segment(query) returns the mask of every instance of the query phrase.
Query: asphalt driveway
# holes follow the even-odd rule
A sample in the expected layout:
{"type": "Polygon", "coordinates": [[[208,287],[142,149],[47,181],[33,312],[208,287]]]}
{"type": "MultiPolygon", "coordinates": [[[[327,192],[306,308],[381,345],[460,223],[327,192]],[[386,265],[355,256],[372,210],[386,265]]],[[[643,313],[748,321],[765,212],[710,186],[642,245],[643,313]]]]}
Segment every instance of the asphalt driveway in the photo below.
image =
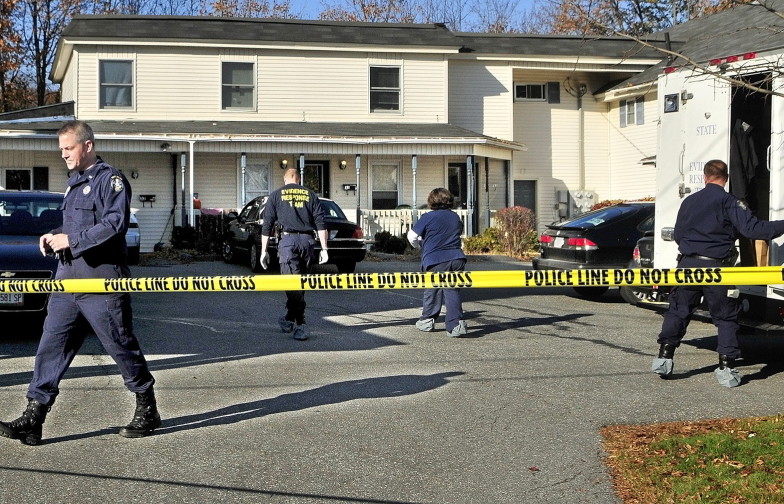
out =
{"type": "MultiPolygon", "coordinates": [[[[1,438],[1,502],[130,502],[413,503],[618,503],[604,466],[599,429],[602,425],[774,414],[782,411],[782,340],[744,335],[746,383],[734,390],[721,387],[715,382],[715,329],[697,321],[676,355],[675,378],[664,382],[649,372],[661,315],[625,304],[613,289],[597,302],[577,298],[568,287],[532,289],[476,289],[463,291],[470,333],[467,339],[448,339],[441,320],[435,333],[421,333],[413,327],[421,305],[421,291],[328,291],[307,293],[311,339],[302,343],[280,333],[276,321],[284,303],[284,293],[134,293],[135,327],[156,376],[163,427],[152,437],[132,441],[114,434],[132,417],[133,399],[95,338],[88,340],[61,385],[62,392],[44,427],[45,444],[35,448],[1,438]]],[[[0,419],[13,419],[22,411],[36,344],[34,335],[5,340],[0,353],[0,419]]],[[[247,275],[244,266],[215,263],[134,267],[136,276],[247,275]]],[[[531,265],[501,257],[468,263],[471,270],[528,269],[531,265]]],[[[357,271],[416,271],[417,263],[365,261],[357,271]]]]}

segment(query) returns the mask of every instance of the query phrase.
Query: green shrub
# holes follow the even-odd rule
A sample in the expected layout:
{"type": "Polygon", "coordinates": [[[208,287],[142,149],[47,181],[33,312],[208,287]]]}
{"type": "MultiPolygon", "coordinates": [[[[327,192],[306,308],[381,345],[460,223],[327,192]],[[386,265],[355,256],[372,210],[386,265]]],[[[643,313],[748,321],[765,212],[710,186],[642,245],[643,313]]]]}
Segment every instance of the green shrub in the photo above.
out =
{"type": "Polygon", "coordinates": [[[463,248],[466,253],[489,253],[498,252],[500,249],[500,243],[498,239],[498,229],[494,227],[490,227],[486,229],[479,235],[468,237],[463,240],[463,248]]]}
{"type": "Polygon", "coordinates": [[[383,231],[375,234],[374,239],[375,243],[374,246],[374,250],[378,252],[396,254],[401,254],[405,253],[406,249],[409,245],[406,239],[401,237],[393,236],[387,231],[383,231]]]}

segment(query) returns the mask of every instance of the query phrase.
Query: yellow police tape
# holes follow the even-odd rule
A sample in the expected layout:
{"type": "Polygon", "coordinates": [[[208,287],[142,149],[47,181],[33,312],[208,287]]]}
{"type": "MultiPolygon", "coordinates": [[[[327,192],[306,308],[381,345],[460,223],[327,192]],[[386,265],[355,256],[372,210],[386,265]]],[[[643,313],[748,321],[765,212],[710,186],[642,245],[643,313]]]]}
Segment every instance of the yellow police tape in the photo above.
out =
{"type": "Polygon", "coordinates": [[[254,291],[396,289],[463,288],[497,288],[560,287],[719,285],[757,285],[784,284],[784,267],[717,267],[709,268],[657,269],[524,270],[440,272],[408,272],[284,275],[159,277],[106,279],[10,279],[0,280],[0,293],[47,293],[58,292],[81,293],[254,291]]]}

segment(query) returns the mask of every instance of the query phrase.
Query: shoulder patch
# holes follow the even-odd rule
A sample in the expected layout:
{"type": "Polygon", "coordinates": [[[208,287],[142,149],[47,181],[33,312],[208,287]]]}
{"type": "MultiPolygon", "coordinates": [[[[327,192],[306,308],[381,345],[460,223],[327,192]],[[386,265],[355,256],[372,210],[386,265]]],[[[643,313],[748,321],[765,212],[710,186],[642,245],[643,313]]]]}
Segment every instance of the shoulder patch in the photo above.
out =
{"type": "Polygon", "coordinates": [[[120,192],[124,190],[124,184],[121,176],[116,175],[111,177],[111,185],[115,192],[120,192]]]}
{"type": "Polygon", "coordinates": [[[739,199],[738,201],[737,199],[737,206],[743,210],[745,211],[750,210],[744,201],[739,199]]]}

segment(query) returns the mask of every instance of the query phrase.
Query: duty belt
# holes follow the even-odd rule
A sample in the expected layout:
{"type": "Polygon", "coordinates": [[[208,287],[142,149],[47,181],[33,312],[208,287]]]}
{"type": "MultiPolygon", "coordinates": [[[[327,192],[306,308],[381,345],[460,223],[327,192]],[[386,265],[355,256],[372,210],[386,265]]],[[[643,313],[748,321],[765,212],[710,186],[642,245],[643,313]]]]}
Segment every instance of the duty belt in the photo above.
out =
{"type": "Polygon", "coordinates": [[[677,257],[677,261],[679,261],[684,257],[692,258],[709,261],[718,261],[722,263],[722,265],[732,265],[728,263],[733,259],[731,257],[719,258],[710,257],[697,254],[690,254],[686,255],[678,253],[677,257]]]}

